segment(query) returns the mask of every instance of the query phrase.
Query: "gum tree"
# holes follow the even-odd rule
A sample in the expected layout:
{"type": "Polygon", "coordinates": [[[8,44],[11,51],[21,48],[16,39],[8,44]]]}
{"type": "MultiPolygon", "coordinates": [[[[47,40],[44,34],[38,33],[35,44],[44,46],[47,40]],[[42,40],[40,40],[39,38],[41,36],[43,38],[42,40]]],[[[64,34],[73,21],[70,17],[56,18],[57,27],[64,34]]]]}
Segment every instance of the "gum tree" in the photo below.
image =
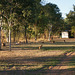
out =
{"type": "Polygon", "coordinates": [[[74,33],[74,38],[75,36],[75,5],[73,5],[73,10],[74,8],[73,12],[72,9],[69,13],[68,15],[67,13],[67,19],[66,17],[67,23],[71,26],[70,30],[71,28],[72,33],[74,33]]]}
{"type": "Polygon", "coordinates": [[[59,9],[57,5],[50,3],[49,3],[45,5],[44,8],[45,15],[48,19],[47,30],[48,28],[49,36],[49,40],[50,42],[50,38],[53,28],[57,25],[58,27],[57,23],[60,21],[61,17],[61,14],[59,9]]]}

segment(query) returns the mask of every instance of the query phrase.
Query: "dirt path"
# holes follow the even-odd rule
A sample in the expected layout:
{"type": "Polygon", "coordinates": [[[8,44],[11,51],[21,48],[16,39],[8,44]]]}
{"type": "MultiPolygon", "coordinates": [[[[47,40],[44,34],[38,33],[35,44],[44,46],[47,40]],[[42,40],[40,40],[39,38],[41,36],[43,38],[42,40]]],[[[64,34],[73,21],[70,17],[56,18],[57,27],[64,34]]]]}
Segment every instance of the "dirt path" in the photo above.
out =
{"type": "Polygon", "coordinates": [[[75,71],[72,71],[68,69],[71,68],[75,68],[75,66],[69,66],[66,64],[70,62],[69,61],[73,58],[71,57],[75,55],[75,52],[69,52],[71,53],[66,53],[64,58],[62,59],[61,63],[56,65],[57,66],[52,67],[54,66],[49,66],[49,70],[47,70],[47,74],[43,74],[46,75],[75,75],[75,71]]]}

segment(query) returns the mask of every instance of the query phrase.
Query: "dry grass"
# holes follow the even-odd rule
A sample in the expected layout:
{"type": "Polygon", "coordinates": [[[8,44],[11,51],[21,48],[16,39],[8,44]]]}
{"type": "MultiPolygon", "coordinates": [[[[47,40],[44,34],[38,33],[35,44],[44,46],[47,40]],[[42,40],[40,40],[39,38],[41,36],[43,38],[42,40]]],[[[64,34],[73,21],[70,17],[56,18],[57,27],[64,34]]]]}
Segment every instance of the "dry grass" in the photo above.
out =
{"type": "Polygon", "coordinates": [[[54,56],[58,56],[62,54],[63,53],[65,52],[63,51],[59,51],[61,50],[55,51],[46,51],[34,50],[22,50],[14,51],[16,50],[12,51],[0,51],[0,59],[4,58],[2,57],[7,58],[20,57],[41,57],[54,56]]]}
{"type": "Polygon", "coordinates": [[[64,53],[64,51],[59,51],[61,50],[55,51],[48,51],[34,50],[14,50],[10,51],[0,51],[0,65],[4,65],[2,66],[0,66],[0,70],[18,70],[16,69],[20,70],[29,69],[34,69],[41,68],[45,65],[46,65],[48,64],[46,63],[50,63],[50,64],[47,65],[52,65],[51,64],[50,59],[51,61],[53,59],[52,63],[53,62],[55,58],[54,59],[52,57],[57,57],[64,53]]]}
{"type": "MultiPolygon", "coordinates": [[[[4,46],[2,51],[0,51],[0,71],[5,71],[5,70],[7,71],[16,70],[14,71],[18,70],[22,70],[26,71],[29,70],[27,71],[31,70],[29,71],[34,70],[32,71],[37,70],[38,72],[38,69],[47,70],[48,70],[50,66],[54,66],[60,63],[61,61],[61,59],[62,61],[64,57],[64,53],[67,51],[72,50],[75,48],[75,45],[73,44],[69,45],[71,44],[62,44],[64,45],[60,44],[42,44],[43,45],[43,47],[40,51],[38,48],[41,44],[37,44],[34,43],[32,44],[15,45],[12,45],[12,51],[9,51],[8,48],[8,44],[5,48],[4,46]]],[[[74,66],[68,65],[68,62],[66,62],[65,65],[61,66],[60,69],[62,69],[65,70],[63,69],[75,68],[74,66]]],[[[75,56],[75,52],[71,55],[74,56],[75,56]]],[[[57,70],[60,68],[55,69],[57,70]]],[[[41,73],[37,74],[40,75],[40,74],[41,73]]],[[[31,75],[33,75],[32,73],[31,75]]]]}

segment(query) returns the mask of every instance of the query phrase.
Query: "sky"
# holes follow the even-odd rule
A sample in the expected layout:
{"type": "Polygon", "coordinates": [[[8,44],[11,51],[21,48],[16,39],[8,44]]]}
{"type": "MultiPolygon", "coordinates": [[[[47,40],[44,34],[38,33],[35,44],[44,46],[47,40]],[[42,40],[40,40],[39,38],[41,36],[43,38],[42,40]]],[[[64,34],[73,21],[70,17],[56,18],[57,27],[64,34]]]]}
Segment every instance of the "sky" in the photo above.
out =
{"type": "MultiPolygon", "coordinates": [[[[73,5],[75,5],[75,0],[44,0],[46,2],[44,3],[49,3],[50,2],[57,5],[59,7],[61,14],[62,12],[62,17],[65,18],[66,18],[66,14],[68,14],[70,10],[73,10],[73,5]]],[[[42,1],[44,1],[42,0],[40,0],[42,1]]]]}

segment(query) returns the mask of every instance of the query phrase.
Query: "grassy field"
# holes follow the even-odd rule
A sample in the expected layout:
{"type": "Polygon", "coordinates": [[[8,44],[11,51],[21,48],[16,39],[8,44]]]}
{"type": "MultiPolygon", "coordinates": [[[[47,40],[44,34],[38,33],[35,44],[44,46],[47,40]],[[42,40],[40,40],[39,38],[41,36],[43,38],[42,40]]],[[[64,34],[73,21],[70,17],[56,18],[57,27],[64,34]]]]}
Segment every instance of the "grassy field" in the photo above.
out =
{"type": "Polygon", "coordinates": [[[64,69],[68,70],[71,71],[71,70],[74,71],[75,69],[75,50],[74,52],[75,48],[75,43],[73,42],[68,42],[70,43],[66,42],[67,43],[61,42],[57,42],[53,43],[47,42],[43,42],[45,43],[36,43],[20,44],[16,44],[12,43],[12,47],[11,49],[13,50],[9,51],[9,47],[7,43],[5,47],[2,47],[2,50],[0,52],[0,75],[11,75],[9,74],[14,75],[46,75],[48,70],[51,68],[49,67],[54,67],[58,65],[56,64],[60,64],[64,59],[65,58],[66,58],[65,54],[66,52],[68,53],[73,52],[73,53],[72,57],[67,61],[69,62],[65,62],[65,65],[69,67],[64,69]],[[39,51],[39,46],[42,45],[42,47],[39,51]]]}

